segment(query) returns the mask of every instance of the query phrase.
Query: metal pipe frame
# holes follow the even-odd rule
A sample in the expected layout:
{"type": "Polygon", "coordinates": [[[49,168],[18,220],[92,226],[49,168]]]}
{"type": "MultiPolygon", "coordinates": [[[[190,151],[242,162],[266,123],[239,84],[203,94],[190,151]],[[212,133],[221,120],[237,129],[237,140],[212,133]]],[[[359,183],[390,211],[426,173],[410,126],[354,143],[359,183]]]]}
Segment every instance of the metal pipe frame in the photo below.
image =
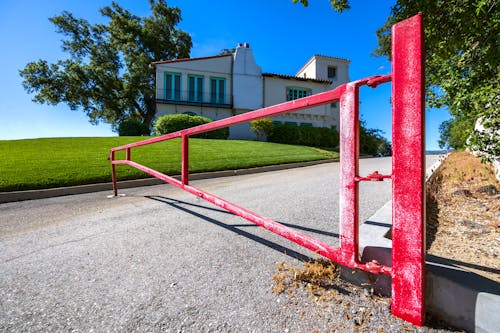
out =
{"type": "Polygon", "coordinates": [[[118,195],[115,164],[123,164],[131,166],[188,192],[344,266],[376,274],[389,274],[392,278],[392,314],[417,325],[423,325],[424,319],[425,218],[424,133],[423,25],[421,13],[393,26],[392,54],[393,66],[391,75],[371,77],[341,85],[329,91],[276,105],[146,140],[117,147],[110,150],[114,195],[118,195]],[[340,247],[337,248],[193,186],[189,185],[189,136],[262,118],[300,110],[334,102],[340,99],[340,247]],[[359,176],[359,87],[366,85],[374,87],[392,80],[393,103],[393,150],[392,175],[381,175],[376,171],[365,177],[359,176]],[[380,181],[392,177],[393,207],[393,232],[392,267],[381,265],[375,260],[363,264],[359,259],[359,225],[358,187],[359,181],[380,181]],[[168,140],[181,137],[182,143],[181,181],[131,160],[131,148],[168,140]],[[115,152],[126,150],[126,160],[115,160],[115,152]]]}

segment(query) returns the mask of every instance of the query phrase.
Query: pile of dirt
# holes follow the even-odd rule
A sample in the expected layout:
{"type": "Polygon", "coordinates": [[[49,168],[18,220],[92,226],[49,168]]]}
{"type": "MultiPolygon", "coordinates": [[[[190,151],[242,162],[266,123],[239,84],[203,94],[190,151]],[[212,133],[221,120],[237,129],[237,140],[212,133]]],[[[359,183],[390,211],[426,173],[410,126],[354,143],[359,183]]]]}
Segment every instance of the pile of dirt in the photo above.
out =
{"type": "Polygon", "coordinates": [[[467,152],[452,152],[443,162],[428,181],[427,188],[427,250],[428,254],[445,259],[452,264],[474,272],[500,283],[500,185],[495,177],[492,167],[487,164],[483,164],[480,159],[467,152]]]}

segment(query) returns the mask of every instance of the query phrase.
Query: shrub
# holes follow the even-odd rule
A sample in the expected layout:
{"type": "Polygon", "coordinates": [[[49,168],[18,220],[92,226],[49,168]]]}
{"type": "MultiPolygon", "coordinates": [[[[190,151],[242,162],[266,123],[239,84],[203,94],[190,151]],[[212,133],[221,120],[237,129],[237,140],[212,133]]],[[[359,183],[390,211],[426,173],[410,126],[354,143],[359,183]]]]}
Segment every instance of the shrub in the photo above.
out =
{"type": "Polygon", "coordinates": [[[264,140],[264,138],[269,136],[271,134],[273,127],[273,121],[269,118],[263,118],[255,120],[254,120],[250,122],[250,127],[257,135],[257,139],[260,141],[264,140]]]}
{"type": "Polygon", "coordinates": [[[149,126],[145,124],[138,120],[132,119],[128,119],[121,121],[118,126],[118,135],[121,136],[138,136],[147,135],[149,136],[151,131],[150,130],[149,126]]]}
{"type": "Polygon", "coordinates": [[[268,141],[272,142],[288,144],[322,147],[336,147],[339,142],[339,135],[337,131],[329,128],[324,128],[300,126],[296,126],[285,124],[281,124],[279,125],[274,125],[271,133],[268,137],[268,141]]]}
{"type": "MultiPolygon", "coordinates": [[[[157,135],[162,135],[179,131],[185,129],[204,124],[212,122],[212,120],[208,118],[204,117],[187,115],[188,114],[175,114],[171,115],[165,115],[158,118],[154,126],[156,136],[157,135]]],[[[195,138],[220,139],[227,139],[229,135],[229,128],[224,128],[216,130],[199,134],[192,136],[195,138]]]]}
{"type": "Polygon", "coordinates": [[[360,120],[360,145],[359,149],[361,154],[371,155],[376,156],[374,155],[390,156],[392,153],[392,147],[390,142],[385,138],[382,135],[384,132],[378,129],[367,128],[364,120],[360,120]]]}

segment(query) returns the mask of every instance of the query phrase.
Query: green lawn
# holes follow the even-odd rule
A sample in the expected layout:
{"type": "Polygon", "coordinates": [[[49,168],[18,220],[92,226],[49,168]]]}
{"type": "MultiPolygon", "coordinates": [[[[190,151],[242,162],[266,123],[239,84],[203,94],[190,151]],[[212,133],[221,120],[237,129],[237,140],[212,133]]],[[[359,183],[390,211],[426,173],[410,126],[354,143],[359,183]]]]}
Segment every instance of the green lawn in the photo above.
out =
{"type": "MultiPolygon", "coordinates": [[[[0,191],[13,191],[107,182],[111,181],[111,170],[108,158],[110,148],[145,139],[148,137],[104,137],[102,138],[58,138],[11,140],[0,140],[0,191]]],[[[209,171],[235,169],[267,165],[316,160],[339,157],[337,153],[315,148],[249,141],[190,139],[190,173],[209,171]]],[[[131,148],[132,160],[167,174],[180,174],[180,140],[176,139],[143,147],[131,148]]],[[[117,165],[118,180],[143,178],[149,176],[138,170],[127,166],[117,165]]],[[[124,152],[119,152],[115,158],[124,158],[124,152]]]]}

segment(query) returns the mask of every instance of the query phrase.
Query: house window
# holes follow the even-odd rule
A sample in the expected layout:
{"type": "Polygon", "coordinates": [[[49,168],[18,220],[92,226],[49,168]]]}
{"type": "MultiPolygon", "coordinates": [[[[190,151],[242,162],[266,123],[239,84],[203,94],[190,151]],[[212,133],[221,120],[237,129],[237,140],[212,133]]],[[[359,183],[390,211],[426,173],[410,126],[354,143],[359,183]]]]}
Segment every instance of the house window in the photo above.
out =
{"type": "Polygon", "coordinates": [[[300,123],[300,126],[309,127],[313,127],[313,124],[311,123],[300,123]]]}
{"type": "Polygon", "coordinates": [[[281,125],[282,124],[281,121],[273,121],[272,124],[275,125],[281,125]]]}
{"type": "Polygon", "coordinates": [[[331,108],[337,108],[338,105],[337,102],[333,102],[330,104],[331,108]]]}
{"type": "Polygon", "coordinates": [[[310,89],[298,88],[287,88],[287,101],[293,100],[311,95],[311,91],[310,89]]]}
{"type": "Polygon", "coordinates": [[[175,73],[167,72],[166,71],[164,80],[165,80],[164,84],[165,90],[165,99],[170,100],[180,100],[181,98],[181,74],[179,73],[175,73]]]}
{"type": "Polygon", "coordinates": [[[197,114],[193,112],[187,111],[189,112],[187,112],[182,113],[190,116],[197,116],[197,114]]]}
{"type": "Polygon", "coordinates": [[[211,103],[218,104],[225,104],[225,92],[226,82],[225,78],[211,78],[210,81],[210,99],[211,103]]]}
{"type": "Polygon", "coordinates": [[[193,75],[188,75],[188,100],[192,102],[202,102],[203,100],[203,76],[193,75]]]}
{"type": "Polygon", "coordinates": [[[337,75],[337,67],[332,66],[328,66],[328,79],[336,79],[337,75]]]}
{"type": "Polygon", "coordinates": [[[286,121],[284,123],[285,125],[296,126],[297,126],[297,123],[296,122],[286,121]]]}

